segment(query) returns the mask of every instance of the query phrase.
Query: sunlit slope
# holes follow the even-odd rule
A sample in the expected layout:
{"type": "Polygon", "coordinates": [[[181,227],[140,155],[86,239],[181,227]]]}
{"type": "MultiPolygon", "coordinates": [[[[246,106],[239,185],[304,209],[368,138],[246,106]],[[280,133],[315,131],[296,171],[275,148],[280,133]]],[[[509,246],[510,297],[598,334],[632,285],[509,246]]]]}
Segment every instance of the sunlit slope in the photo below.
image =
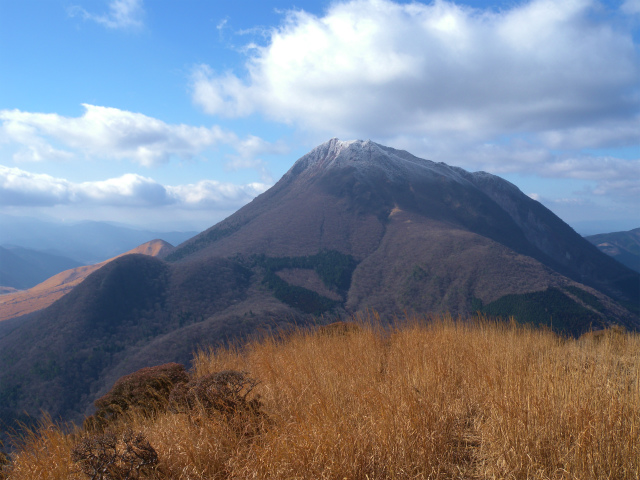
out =
{"type": "Polygon", "coordinates": [[[174,247],[162,240],[153,240],[109,260],[93,265],[79,267],[64,271],[27,290],[15,292],[0,296],[0,321],[34,312],[45,308],[50,305],[73,289],[89,275],[106,264],[123,255],[138,253],[151,256],[162,256],[168,254],[174,247]]]}

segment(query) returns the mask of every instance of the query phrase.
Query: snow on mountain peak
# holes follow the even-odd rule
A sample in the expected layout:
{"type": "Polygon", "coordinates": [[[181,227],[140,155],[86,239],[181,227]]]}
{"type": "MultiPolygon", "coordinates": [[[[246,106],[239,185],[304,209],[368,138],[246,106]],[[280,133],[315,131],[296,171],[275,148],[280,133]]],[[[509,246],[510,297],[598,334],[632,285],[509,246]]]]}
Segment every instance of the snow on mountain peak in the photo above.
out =
{"type": "Polygon", "coordinates": [[[382,175],[391,180],[412,180],[418,177],[443,178],[460,183],[467,184],[471,182],[466,171],[441,163],[437,163],[416,157],[408,152],[387,147],[368,140],[354,140],[344,141],[334,138],[317,147],[297,161],[285,177],[300,176],[308,178],[325,173],[335,168],[349,168],[354,174],[366,177],[372,174],[382,175]]]}
{"type": "Polygon", "coordinates": [[[323,175],[334,169],[348,169],[351,174],[363,178],[370,178],[383,176],[390,180],[413,183],[416,179],[423,179],[454,182],[485,191],[504,190],[518,191],[517,187],[499,177],[485,172],[470,172],[462,168],[417,157],[404,150],[399,150],[378,144],[370,140],[352,140],[344,141],[337,138],[332,139],[318,146],[299,159],[283,178],[286,182],[294,178],[307,179],[323,175]]]}

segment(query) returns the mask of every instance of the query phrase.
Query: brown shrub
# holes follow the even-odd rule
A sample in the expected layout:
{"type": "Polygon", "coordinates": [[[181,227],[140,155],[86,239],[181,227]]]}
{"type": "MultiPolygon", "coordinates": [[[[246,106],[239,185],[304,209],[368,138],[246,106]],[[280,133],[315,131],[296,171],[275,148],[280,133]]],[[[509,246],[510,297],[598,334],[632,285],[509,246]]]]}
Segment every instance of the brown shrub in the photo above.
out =
{"type": "Polygon", "coordinates": [[[141,433],[135,434],[128,429],[119,440],[114,433],[106,433],[82,438],[72,449],[71,458],[77,465],[81,472],[93,480],[132,480],[139,479],[142,472],[158,464],[158,457],[155,450],[141,433]]]}
{"type": "Polygon", "coordinates": [[[183,364],[169,363],[159,366],[144,368],[119,379],[108,393],[94,402],[97,412],[85,421],[85,429],[101,428],[109,422],[116,418],[129,409],[135,408],[145,414],[150,415],[166,407],[171,390],[177,385],[184,384],[190,380],[183,364]]]}
{"type": "Polygon", "coordinates": [[[240,413],[260,414],[261,403],[258,397],[248,400],[249,395],[259,382],[248,376],[246,372],[231,370],[220,371],[183,384],[177,385],[171,393],[170,400],[173,411],[190,412],[201,409],[208,413],[217,411],[230,416],[240,413]]]}

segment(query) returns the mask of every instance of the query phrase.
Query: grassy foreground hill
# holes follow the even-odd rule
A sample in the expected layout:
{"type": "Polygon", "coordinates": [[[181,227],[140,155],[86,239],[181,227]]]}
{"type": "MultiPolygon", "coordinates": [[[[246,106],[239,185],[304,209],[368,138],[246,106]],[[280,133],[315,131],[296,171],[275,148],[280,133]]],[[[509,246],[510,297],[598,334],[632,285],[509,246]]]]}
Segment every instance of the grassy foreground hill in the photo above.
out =
{"type": "Polygon", "coordinates": [[[492,478],[535,479],[636,479],[640,477],[640,334],[613,331],[589,335],[577,340],[560,337],[544,329],[482,319],[464,322],[443,318],[419,318],[386,330],[365,322],[356,327],[299,331],[278,338],[268,337],[237,347],[197,352],[190,375],[192,397],[171,394],[171,402],[156,398],[156,410],[130,408],[101,430],[64,432],[61,428],[45,422],[40,429],[24,437],[3,474],[10,479],[48,479],[91,478],[85,469],[91,452],[112,451],[141,468],[127,476],[112,474],[92,478],[204,479],[251,478],[343,479],[492,478]],[[205,381],[222,377],[240,380],[222,385],[205,381]]]}

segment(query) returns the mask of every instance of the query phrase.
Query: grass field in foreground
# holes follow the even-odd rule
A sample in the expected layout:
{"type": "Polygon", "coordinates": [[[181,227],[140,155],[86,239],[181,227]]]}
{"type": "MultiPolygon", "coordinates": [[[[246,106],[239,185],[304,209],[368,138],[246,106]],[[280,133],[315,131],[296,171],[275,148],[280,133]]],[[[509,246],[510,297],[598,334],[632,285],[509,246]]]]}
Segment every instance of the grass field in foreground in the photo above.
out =
{"type": "MultiPolygon", "coordinates": [[[[367,323],[350,332],[300,331],[279,338],[266,338],[236,349],[214,349],[196,354],[192,374],[193,379],[224,370],[243,371],[260,382],[249,395],[260,395],[263,415],[184,412],[165,410],[149,417],[133,411],[109,427],[115,433],[129,428],[144,435],[157,453],[158,464],[139,478],[178,479],[406,479],[414,478],[613,479],[640,479],[640,335],[617,332],[575,340],[562,338],[548,331],[481,319],[471,323],[444,318],[417,318],[387,331],[367,323]]],[[[15,480],[87,478],[71,459],[72,448],[83,432],[63,433],[57,426],[44,423],[41,429],[25,436],[5,475],[15,480]]]]}

